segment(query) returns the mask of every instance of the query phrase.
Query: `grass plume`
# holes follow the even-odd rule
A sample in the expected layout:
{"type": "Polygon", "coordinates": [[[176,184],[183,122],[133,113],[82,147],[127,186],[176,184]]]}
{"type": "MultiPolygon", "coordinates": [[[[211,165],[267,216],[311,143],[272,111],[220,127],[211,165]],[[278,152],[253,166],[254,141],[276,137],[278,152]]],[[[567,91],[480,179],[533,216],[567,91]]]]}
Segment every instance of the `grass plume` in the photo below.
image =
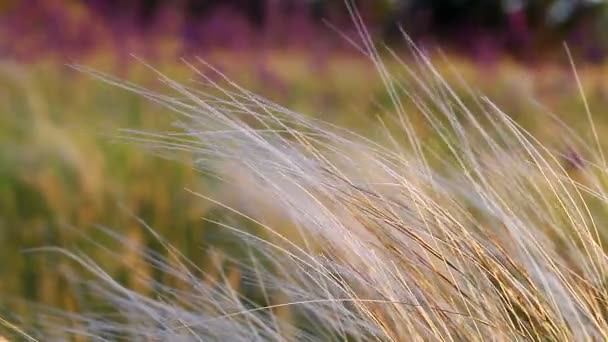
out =
{"type": "MultiPolygon", "coordinates": [[[[121,285],[86,255],[54,248],[46,250],[65,254],[92,272],[98,280],[87,284],[114,309],[111,313],[49,314],[43,332],[57,337],[78,336],[85,340],[200,341],[303,340],[403,341],[408,340],[604,340],[608,338],[606,233],[603,227],[608,206],[603,157],[598,141],[593,148],[568,130],[563,133],[563,141],[576,141],[586,156],[577,156],[576,168],[564,165],[568,156],[547,145],[514,121],[489,99],[472,93],[474,105],[466,104],[423,53],[413,48],[417,64],[401,63],[399,73],[387,70],[359,21],[364,53],[370,57],[388,91],[394,116],[379,119],[376,140],[290,110],[243,89],[202,60],[185,61],[208,87],[194,88],[157,73],[166,90],[152,91],[81,66],[74,67],[106,82],[134,92],[172,111],[177,117],[176,132],[124,131],[124,139],[169,156],[176,151],[190,153],[198,169],[225,184],[234,196],[220,200],[192,190],[193,200],[207,201],[222,209],[225,215],[209,221],[234,235],[242,252],[238,257],[217,249],[208,262],[216,266],[214,273],[195,265],[143,223],[164,247],[164,254],[132,245],[122,236],[100,227],[115,244],[125,245],[169,281],[158,282],[143,271],[139,279],[147,291],[135,291],[121,285]],[[55,324],[51,316],[61,316],[73,324],[55,324]],[[201,67],[213,71],[223,80],[208,77],[201,67]],[[416,112],[406,112],[405,100],[414,105],[416,112]],[[410,83],[403,82],[398,73],[406,74],[410,83]]],[[[119,259],[123,256],[108,248],[107,254],[119,259]]],[[[388,58],[398,58],[396,53],[387,49],[388,58]]]]}

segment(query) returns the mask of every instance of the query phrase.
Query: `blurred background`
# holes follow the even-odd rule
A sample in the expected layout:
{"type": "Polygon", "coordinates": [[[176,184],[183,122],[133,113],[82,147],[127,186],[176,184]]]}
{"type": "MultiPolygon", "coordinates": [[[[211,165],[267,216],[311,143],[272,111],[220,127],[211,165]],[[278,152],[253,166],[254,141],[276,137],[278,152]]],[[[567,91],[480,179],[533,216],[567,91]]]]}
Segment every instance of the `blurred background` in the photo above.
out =
{"type": "MultiPolygon", "coordinates": [[[[187,155],[168,161],[129,144],[114,141],[111,136],[119,128],[167,130],[173,119],[166,111],[133,94],[102,83],[67,66],[70,62],[90,66],[133,82],[154,87],[155,75],[131,55],[135,55],[179,81],[197,80],[195,73],[180,60],[201,57],[241,84],[285,106],[365,133],[378,115],[390,115],[390,100],[370,63],[347,40],[360,41],[343,0],[0,0],[0,317],[29,326],[44,319],[41,314],[48,306],[76,312],[90,308],[92,298],[75,278],[86,279],[86,272],[58,254],[26,251],[40,246],[59,246],[83,251],[101,263],[118,281],[145,292],[151,289],[135,278],[133,269],[157,282],[169,282],[161,272],[145,266],[141,256],[108,237],[104,229],[119,232],[130,245],[164,253],[159,244],[134,217],[141,218],[203,269],[218,264],[238,279],[238,269],[228,256],[240,254],[239,248],[222,236],[222,229],[200,218],[222,215],[221,209],[192,196],[184,188],[214,194],[231,204],[230,192],[193,169],[187,155]],[[111,246],[111,251],[99,249],[95,244],[111,246]]],[[[585,132],[584,109],[563,45],[566,41],[573,54],[600,133],[605,132],[608,89],[605,81],[608,46],[608,7],[602,0],[354,0],[375,42],[387,45],[407,62],[408,48],[400,27],[424,50],[436,56],[439,70],[458,70],[458,75],[445,76],[452,81],[462,77],[526,127],[562,148],[572,148],[559,141],[559,130],[546,122],[546,112],[554,112],[574,129],[585,132]]],[[[454,87],[467,102],[475,103],[463,85],[454,87]]],[[[388,68],[397,67],[398,62],[389,60],[388,68]]]]}
{"type": "MultiPolygon", "coordinates": [[[[335,34],[328,34],[326,21],[346,32],[353,31],[349,15],[342,0],[132,0],[125,1],[109,0],[30,0],[26,1],[2,0],[0,4],[1,21],[0,26],[1,37],[0,53],[3,57],[29,61],[43,57],[74,58],[109,50],[119,55],[136,53],[151,59],[204,53],[220,48],[233,50],[306,48],[320,54],[345,48],[346,42],[335,34]]],[[[506,53],[528,62],[551,56],[551,52],[547,50],[566,41],[587,60],[600,63],[605,57],[606,47],[605,30],[608,16],[603,0],[500,0],[494,1],[472,0],[354,0],[377,41],[399,43],[402,39],[397,27],[402,26],[420,45],[436,44],[478,58],[493,60],[506,53]]]]}

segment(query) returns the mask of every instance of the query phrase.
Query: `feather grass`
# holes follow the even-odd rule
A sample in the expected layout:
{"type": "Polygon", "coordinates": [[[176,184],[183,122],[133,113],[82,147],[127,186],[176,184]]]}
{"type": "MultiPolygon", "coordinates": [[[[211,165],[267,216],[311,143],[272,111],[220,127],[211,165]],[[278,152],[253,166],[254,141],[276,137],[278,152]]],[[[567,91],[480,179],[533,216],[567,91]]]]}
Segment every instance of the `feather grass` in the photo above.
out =
{"type": "MultiPolygon", "coordinates": [[[[608,339],[605,242],[606,194],[604,158],[598,142],[576,171],[564,167],[564,156],[539,141],[487,98],[477,95],[475,107],[468,106],[434,67],[430,59],[411,43],[418,65],[401,64],[402,71],[415,81],[407,85],[386,68],[355,10],[350,8],[364,43],[360,50],[370,57],[386,87],[394,107],[394,122],[380,121],[385,141],[378,141],[289,110],[240,87],[203,60],[184,61],[215,93],[194,89],[153,70],[169,91],[154,92],[79,65],[74,68],[154,101],[180,116],[175,133],[124,131],[123,139],[169,155],[175,151],[188,151],[199,169],[231,187],[241,204],[231,205],[192,190],[194,197],[224,209],[225,219],[207,220],[235,235],[247,257],[235,258],[218,249],[214,255],[215,273],[193,264],[142,222],[164,247],[165,254],[130,246],[149,266],[174,280],[170,286],[142,274],[140,278],[150,296],[124,287],[83,254],[52,248],[86,267],[98,280],[87,284],[116,310],[109,314],[63,314],[72,325],[48,324],[49,336],[78,336],[95,341],[122,340],[158,341],[345,340],[353,341],[460,340],[603,340],[608,339]],[[223,79],[222,85],[199,70],[208,67],[223,79]],[[418,112],[406,113],[402,101],[411,101],[418,112]],[[274,214],[283,219],[268,224],[274,214]]],[[[101,227],[118,244],[129,246],[121,236],[101,227]]],[[[563,138],[574,142],[581,139],[568,130],[563,138]]],[[[122,258],[116,251],[107,250],[114,258],[122,258]]],[[[398,58],[395,52],[387,49],[389,58],[398,58]]]]}

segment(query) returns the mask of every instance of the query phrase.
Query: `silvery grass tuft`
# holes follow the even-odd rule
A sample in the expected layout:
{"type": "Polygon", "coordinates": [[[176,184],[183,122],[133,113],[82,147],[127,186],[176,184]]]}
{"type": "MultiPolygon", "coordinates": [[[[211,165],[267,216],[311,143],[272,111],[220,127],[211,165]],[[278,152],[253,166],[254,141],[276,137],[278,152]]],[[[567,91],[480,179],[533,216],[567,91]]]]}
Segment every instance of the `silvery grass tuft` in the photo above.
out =
{"type": "MultiPolygon", "coordinates": [[[[74,324],[60,325],[49,319],[46,333],[59,339],[78,336],[95,341],[121,340],[148,341],[300,341],[515,340],[604,340],[608,338],[607,269],[605,220],[607,207],[606,164],[596,136],[588,145],[573,133],[564,134],[563,139],[577,144],[584,152],[586,159],[577,154],[575,167],[568,167],[563,161],[574,159],[544,145],[488,99],[478,95],[476,105],[466,105],[423,53],[414,48],[417,66],[401,63],[401,70],[411,82],[404,84],[395,72],[389,73],[365,33],[362,48],[377,68],[394,106],[394,119],[379,120],[386,141],[376,141],[277,105],[225,79],[222,87],[198,68],[213,68],[201,60],[187,63],[215,90],[195,89],[157,73],[171,92],[154,92],[83,67],[76,68],[152,100],[178,114],[181,133],[128,132],[127,138],[155,151],[191,153],[201,171],[229,185],[244,205],[230,205],[194,191],[193,200],[209,201],[239,219],[214,221],[239,238],[247,257],[232,261],[238,271],[219,270],[212,276],[187,260],[177,249],[165,243],[166,254],[133,248],[153,267],[174,280],[175,287],[145,279],[150,296],[121,286],[85,255],[61,251],[88,268],[99,280],[90,286],[116,310],[111,314],[63,315],[74,324]],[[261,207],[283,217],[280,223],[269,224],[261,207]],[[255,235],[243,227],[257,227],[255,235]],[[415,105],[416,115],[405,110],[415,105]]],[[[107,231],[119,244],[125,239],[107,231]]]]}

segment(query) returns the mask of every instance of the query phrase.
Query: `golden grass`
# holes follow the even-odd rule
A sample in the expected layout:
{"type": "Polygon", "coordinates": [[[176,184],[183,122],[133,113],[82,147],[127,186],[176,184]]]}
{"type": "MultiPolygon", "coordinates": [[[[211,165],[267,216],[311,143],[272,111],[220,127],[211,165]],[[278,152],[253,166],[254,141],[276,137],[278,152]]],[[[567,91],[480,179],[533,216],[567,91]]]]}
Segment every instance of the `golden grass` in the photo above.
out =
{"type": "MultiPolygon", "coordinates": [[[[397,61],[386,62],[400,102],[386,96],[384,85],[361,59],[334,59],[317,79],[304,60],[273,53],[263,59],[285,87],[265,89],[248,66],[214,56],[253,89],[301,111],[313,111],[312,117],[295,115],[226,83],[183,83],[209,93],[195,93],[165,79],[175,98],[167,99],[154,74],[140,65],[128,78],[161,93],[149,95],[162,105],[181,106],[194,117],[166,116],[166,110],[134,96],[49,66],[25,70],[6,66],[4,111],[14,115],[4,122],[3,158],[7,159],[4,202],[12,246],[6,253],[12,281],[0,284],[1,290],[78,312],[88,296],[109,299],[128,324],[112,321],[106,330],[95,331],[81,316],[69,317],[78,331],[141,337],[242,338],[254,333],[261,339],[288,340],[301,338],[405,340],[410,338],[461,339],[600,339],[606,336],[603,232],[601,224],[605,215],[605,174],[592,141],[586,145],[526,96],[557,109],[567,126],[584,134],[589,131],[575,82],[566,70],[548,67],[534,73],[506,61],[490,72],[459,61],[423,67],[411,74],[397,61]],[[80,246],[83,253],[102,265],[107,275],[86,259],[81,262],[104,281],[90,292],[66,285],[65,274],[86,275],[61,257],[19,253],[18,249],[43,245],[80,246]],[[161,132],[153,137],[126,131],[127,140],[181,160],[182,164],[158,160],[130,144],[111,144],[89,127],[124,127],[161,132]],[[571,146],[586,159],[585,169],[564,170],[564,151],[571,146]],[[490,95],[492,102],[469,92],[457,79],[461,76],[490,95]],[[121,205],[159,232],[162,240],[118,210],[121,205]],[[166,134],[175,118],[185,122],[186,138],[166,134]],[[368,136],[370,140],[311,119],[315,116],[368,136]],[[97,222],[120,230],[116,238],[104,229],[90,227],[97,222]],[[238,229],[241,244],[223,241],[238,229]],[[210,254],[201,248],[207,238],[216,246],[210,254]],[[183,191],[184,186],[204,195],[200,198],[183,191]],[[313,333],[303,328],[307,323],[319,330],[313,333]],[[206,329],[196,322],[215,322],[206,329]],[[123,292],[122,285],[136,292],[123,292]],[[449,74],[452,67],[461,75],[449,74]]],[[[592,111],[607,103],[601,81],[606,67],[579,70],[592,111]]],[[[199,70],[161,65],[160,69],[179,80],[196,77],[199,70]]],[[[596,131],[605,132],[605,119],[595,116],[596,131]]]]}

